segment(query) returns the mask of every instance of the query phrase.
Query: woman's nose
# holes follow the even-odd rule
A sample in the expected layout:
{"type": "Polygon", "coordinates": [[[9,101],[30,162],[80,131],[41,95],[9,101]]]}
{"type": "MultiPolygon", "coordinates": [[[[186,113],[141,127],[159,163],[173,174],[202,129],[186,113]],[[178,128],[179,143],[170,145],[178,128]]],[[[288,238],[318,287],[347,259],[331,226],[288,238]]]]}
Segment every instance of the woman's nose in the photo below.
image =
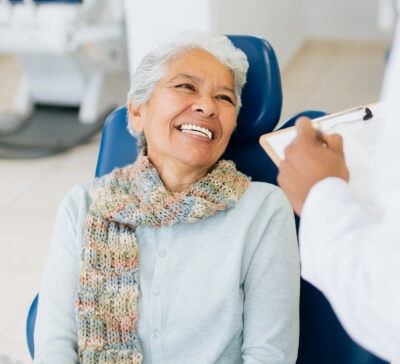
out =
{"type": "Polygon", "coordinates": [[[199,112],[203,114],[203,116],[208,117],[216,117],[218,114],[217,108],[214,99],[211,97],[206,96],[202,96],[197,98],[197,99],[193,105],[193,109],[197,112],[199,112]]]}

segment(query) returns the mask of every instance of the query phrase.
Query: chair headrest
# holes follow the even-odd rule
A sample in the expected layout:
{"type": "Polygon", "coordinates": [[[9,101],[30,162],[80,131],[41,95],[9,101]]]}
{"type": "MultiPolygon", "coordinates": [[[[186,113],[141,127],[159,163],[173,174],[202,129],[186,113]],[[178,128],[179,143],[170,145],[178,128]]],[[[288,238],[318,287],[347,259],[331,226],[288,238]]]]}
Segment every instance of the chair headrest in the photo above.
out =
{"type": "Polygon", "coordinates": [[[247,82],[243,88],[242,97],[242,101],[243,105],[238,116],[237,127],[232,136],[231,143],[245,143],[251,141],[258,140],[262,134],[272,131],[278,123],[280,117],[282,105],[282,93],[279,67],[275,53],[271,45],[265,40],[259,37],[247,35],[227,35],[233,44],[245,52],[249,62],[249,70],[247,76],[247,82]]]}

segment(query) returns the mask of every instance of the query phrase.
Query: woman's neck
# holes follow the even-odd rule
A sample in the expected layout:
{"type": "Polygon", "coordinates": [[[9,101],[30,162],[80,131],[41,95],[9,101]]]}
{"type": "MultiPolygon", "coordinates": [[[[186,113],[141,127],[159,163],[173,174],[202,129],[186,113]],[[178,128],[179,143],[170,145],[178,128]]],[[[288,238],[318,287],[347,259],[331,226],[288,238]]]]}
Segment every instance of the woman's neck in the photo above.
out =
{"type": "Polygon", "coordinates": [[[197,167],[189,166],[185,164],[174,163],[174,164],[163,163],[160,165],[151,161],[157,170],[159,175],[165,186],[168,191],[173,192],[181,192],[187,189],[191,185],[199,180],[203,177],[209,172],[210,168],[208,167],[197,167]]]}

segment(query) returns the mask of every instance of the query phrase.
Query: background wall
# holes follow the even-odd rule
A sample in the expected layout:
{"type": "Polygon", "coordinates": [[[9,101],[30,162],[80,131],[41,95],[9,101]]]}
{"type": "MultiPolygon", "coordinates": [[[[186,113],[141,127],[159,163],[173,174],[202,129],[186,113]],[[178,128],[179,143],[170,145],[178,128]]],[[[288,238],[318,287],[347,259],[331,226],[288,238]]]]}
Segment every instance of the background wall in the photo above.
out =
{"type": "Polygon", "coordinates": [[[388,37],[390,33],[380,30],[378,23],[378,16],[382,11],[387,2],[386,0],[371,0],[367,1],[363,0],[303,0],[306,10],[306,29],[307,35],[313,38],[363,40],[371,40],[384,39],[388,37]]]}
{"type": "Polygon", "coordinates": [[[167,38],[176,33],[185,29],[209,29],[211,26],[209,4],[212,0],[200,0],[195,3],[191,1],[183,0],[143,0],[139,1],[133,0],[123,0],[124,2],[126,25],[128,37],[128,49],[131,74],[145,54],[147,54],[157,40],[167,38]]]}
{"type": "Polygon", "coordinates": [[[281,67],[287,64],[302,44],[306,36],[306,25],[304,20],[306,16],[306,9],[303,5],[304,0],[248,0],[245,2],[242,0],[215,0],[210,2],[210,8],[211,24],[213,28],[220,32],[228,34],[251,34],[260,36],[268,40],[272,45],[277,55],[281,67]]]}
{"type": "Polygon", "coordinates": [[[306,9],[303,3],[306,0],[249,0],[245,2],[241,0],[200,0],[195,3],[184,0],[170,0],[166,2],[158,0],[135,1],[129,0],[124,0],[127,30],[129,37],[130,68],[132,72],[157,39],[163,39],[185,29],[213,29],[222,33],[231,34],[254,34],[268,39],[273,46],[276,52],[281,65],[286,64],[303,43],[306,35],[306,25],[304,20],[306,16],[306,9]]]}
{"type": "Polygon", "coordinates": [[[185,29],[205,29],[210,28],[226,34],[254,34],[266,38],[275,49],[281,68],[285,67],[307,38],[350,40],[371,40],[384,39],[390,37],[390,33],[381,31],[378,27],[378,16],[380,9],[380,3],[392,0],[278,0],[199,0],[195,2],[184,0],[169,0],[168,2],[157,0],[136,1],[124,0],[129,38],[131,72],[157,39],[168,37],[175,33],[185,29]]]}

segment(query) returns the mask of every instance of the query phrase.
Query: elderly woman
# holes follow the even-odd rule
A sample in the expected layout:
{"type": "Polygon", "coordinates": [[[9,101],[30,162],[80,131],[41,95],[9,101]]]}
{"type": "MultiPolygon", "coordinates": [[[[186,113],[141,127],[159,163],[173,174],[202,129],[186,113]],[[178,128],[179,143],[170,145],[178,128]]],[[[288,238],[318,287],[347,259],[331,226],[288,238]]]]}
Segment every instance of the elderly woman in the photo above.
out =
{"type": "Polygon", "coordinates": [[[241,104],[240,97],[248,66],[247,57],[224,36],[209,32],[187,32],[172,41],[161,45],[143,59],[134,76],[128,102],[130,127],[138,138],[141,152],[136,162],[96,180],[92,184],[76,187],[64,198],[56,222],[52,245],[41,288],[35,338],[36,344],[35,363],[106,363],[202,363],[294,363],[297,355],[298,335],[299,264],[293,213],[281,190],[271,185],[249,181],[248,177],[236,170],[233,162],[220,160],[235,127],[237,115],[241,104]]]}

